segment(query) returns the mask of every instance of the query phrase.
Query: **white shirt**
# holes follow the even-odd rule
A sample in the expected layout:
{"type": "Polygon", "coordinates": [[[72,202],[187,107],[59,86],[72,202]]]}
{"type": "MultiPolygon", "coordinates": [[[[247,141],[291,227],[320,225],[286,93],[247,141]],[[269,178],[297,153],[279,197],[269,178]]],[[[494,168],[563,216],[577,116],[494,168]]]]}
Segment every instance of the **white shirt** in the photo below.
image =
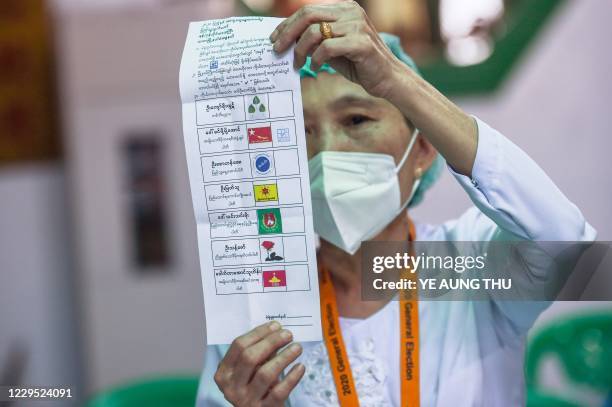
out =
{"type": "MultiPolygon", "coordinates": [[[[422,406],[525,406],[523,364],[526,333],[537,317],[549,304],[544,302],[458,301],[421,301],[419,305],[420,341],[420,394],[422,406]]],[[[437,226],[417,224],[417,241],[464,241],[485,242],[521,239],[535,241],[593,241],[597,235],[595,229],[586,222],[578,208],[567,199],[544,172],[529,156],[501,134],[476,118],[478,126],[478,148],[471,179],[448,168],[475,204],[459,218],[437,226]]],[[[392,301],[367,319],[339,319],[361,406],[400,406],[399,361],[399,309],[397,301],[392,301]]],[[[338,406],[338,401],[325,347],[322,342],[303,342],[304,351],[298,360],[306,366],[306,373],[288,400],[291,406],[338,406]]],[[[228,346],[212,346],[207,349],[198,398],[198,406],[229,406],[213,380],[213,375],[228,346]]],[[[534,260],[523,277],[528,284],[535,277],[542,280],[545,267],[539,268],[534,260]]]]}

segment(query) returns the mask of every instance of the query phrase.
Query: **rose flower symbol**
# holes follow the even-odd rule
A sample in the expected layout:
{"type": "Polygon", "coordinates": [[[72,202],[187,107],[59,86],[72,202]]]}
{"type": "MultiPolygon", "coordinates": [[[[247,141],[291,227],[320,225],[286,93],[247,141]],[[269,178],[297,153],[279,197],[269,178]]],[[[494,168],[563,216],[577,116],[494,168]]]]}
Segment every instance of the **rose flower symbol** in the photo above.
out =
{"type": "Polygon", "coordinates": [[[271,251],[274,247],[275,243],[267,240],[262,242],[261,246],[267,251],[267,256],[265,260],[266,261],[274,261],[283,260],[283,257],[276,255],[276,252],[271,252],[271,251]]]}

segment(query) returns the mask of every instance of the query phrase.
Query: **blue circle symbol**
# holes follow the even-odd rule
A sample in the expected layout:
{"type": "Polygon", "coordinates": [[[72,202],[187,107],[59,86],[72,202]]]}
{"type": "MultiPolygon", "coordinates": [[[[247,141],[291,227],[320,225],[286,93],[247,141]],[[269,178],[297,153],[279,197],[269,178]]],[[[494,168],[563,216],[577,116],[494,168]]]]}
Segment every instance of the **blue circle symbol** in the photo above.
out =
{"type": "Polygon", "coordinates": [[[271,166],[271,162],[268,156],[264,154],[260,154],[262,155],[258,155],[255,159],[255,166],[258,173],[263,174],[267,173],[270,170],[271,166]]]}

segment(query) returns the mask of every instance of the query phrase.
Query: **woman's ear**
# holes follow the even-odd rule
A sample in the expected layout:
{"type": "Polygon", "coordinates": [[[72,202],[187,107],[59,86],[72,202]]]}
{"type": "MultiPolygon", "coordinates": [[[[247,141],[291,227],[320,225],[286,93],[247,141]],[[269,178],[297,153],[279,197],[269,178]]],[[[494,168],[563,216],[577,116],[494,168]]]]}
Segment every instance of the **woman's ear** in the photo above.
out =
{"type": "Polygon", "coordinates": [[[423,174],[430,168],[434,161],[438,153],[434,146],[431,144],[423,134],[419,132],[416,142],[415,146],[417,150],[416,163],[416,168],[421,168],[423,174]]]}

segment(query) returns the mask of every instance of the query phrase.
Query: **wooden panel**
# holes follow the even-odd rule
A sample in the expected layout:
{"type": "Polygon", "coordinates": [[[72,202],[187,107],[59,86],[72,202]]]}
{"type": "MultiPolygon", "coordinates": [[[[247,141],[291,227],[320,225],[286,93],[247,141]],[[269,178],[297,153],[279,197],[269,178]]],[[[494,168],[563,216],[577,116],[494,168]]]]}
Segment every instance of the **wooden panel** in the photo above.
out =
{"type": "Polygon", "coordinates": [[[52,65],[52,51],[49,20],[43,0],[1,0],[0,5],[0,164],[16,162],[53,159],[59,156],[59,140],[55,118],[52,65]]]}

